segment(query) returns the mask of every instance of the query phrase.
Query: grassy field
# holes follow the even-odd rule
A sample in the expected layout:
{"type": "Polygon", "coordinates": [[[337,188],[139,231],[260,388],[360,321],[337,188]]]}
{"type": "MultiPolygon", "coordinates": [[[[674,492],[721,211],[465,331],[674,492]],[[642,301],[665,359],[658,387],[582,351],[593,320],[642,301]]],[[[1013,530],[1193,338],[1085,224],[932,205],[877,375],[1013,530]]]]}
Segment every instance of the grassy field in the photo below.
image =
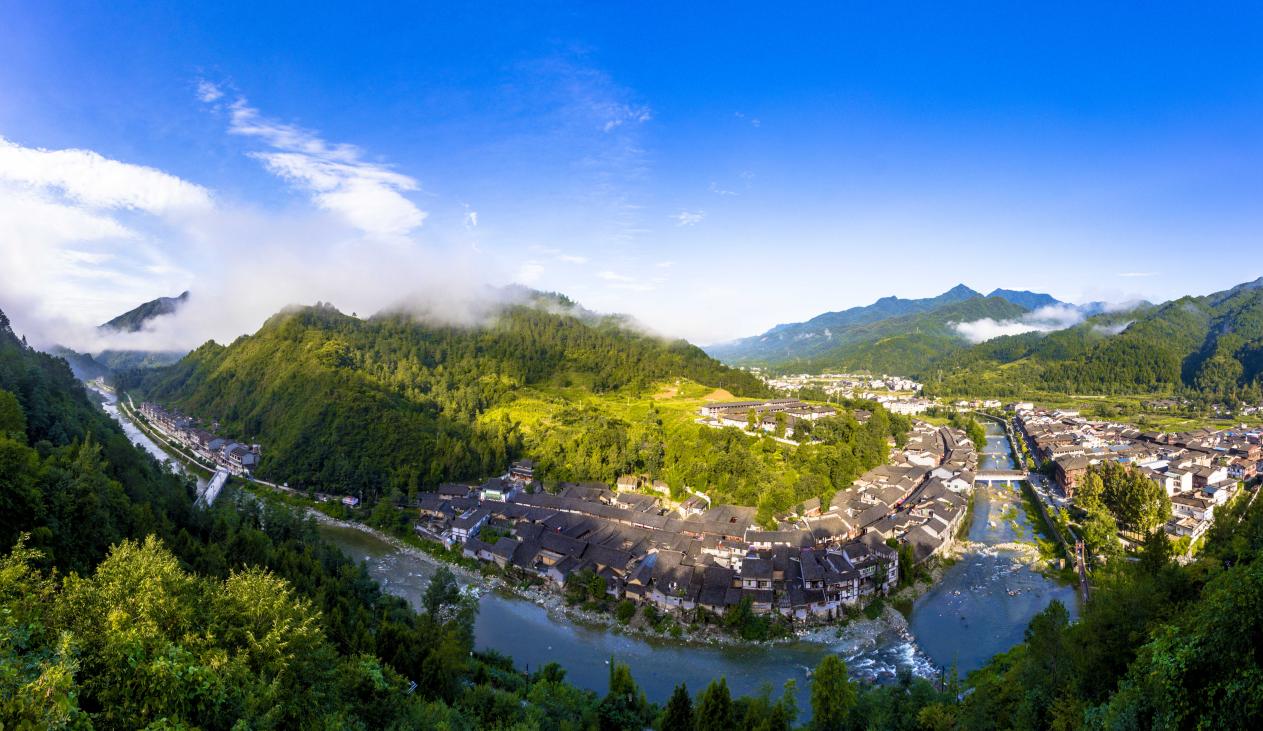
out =
{"type": "Polygon", "coordinates": [[[507,419],[520,425],[526,453],[536,459],[545,481],[612,481],[617,475],[634,471],[667,481],[676,497],[686,496],[685,487],[704,492],[722,502],[760,507],[763,518],[770,518],[771,512],[807,498],[831,495],[836,486],[820,476],[828,471],[817,459],[818,447],[781,444],[770,438],[748,436],[735,429],[718,429],[696,423],[699,407],[715,401],[745,400],[739,396],[683,380],[660,384],[639,393],[622,391],[596,395],[580,387],[559,385],[522,390],[514,400],[482,415],[488,421],[507,419]]]}
{"type": "Polygon", "coordinates": [[[523,389],[511,403],[490,410],[483,415],[483,420],[490,422],[507,416],[511,420],[520,423],[528,437],[554,426],[563,415],[588,406],[602,414],[629,423],[639,423],[649,418],[652,410],[656,410],[668,435],[681,429],[694,427],[700,406],[717,401],[747,400],[722,391],[684,380],[662,385],[652,395],[621,392],[594,394],[580,386],[523,389]]]}

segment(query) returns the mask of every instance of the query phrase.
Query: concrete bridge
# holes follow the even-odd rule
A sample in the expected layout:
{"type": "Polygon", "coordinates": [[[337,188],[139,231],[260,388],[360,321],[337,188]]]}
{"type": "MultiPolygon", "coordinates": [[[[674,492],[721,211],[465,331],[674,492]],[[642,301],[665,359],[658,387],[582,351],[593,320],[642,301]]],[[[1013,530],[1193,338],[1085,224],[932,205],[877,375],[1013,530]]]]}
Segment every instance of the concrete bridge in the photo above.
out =
{"type": "Polygon", "coordinates": [[[208,506],[212,504],[224,486],[229,476],[228,470],[221,468],[215,472],[206,489],[198,494],[195,504],[208,506]]]}
{"type": "Polygon", "coordinates": [[[977,473],[975,477],[975,482],[990,482],[1021,481],[1029,479],[1029,472],[1024,470],[986,470],[977,473]]]}

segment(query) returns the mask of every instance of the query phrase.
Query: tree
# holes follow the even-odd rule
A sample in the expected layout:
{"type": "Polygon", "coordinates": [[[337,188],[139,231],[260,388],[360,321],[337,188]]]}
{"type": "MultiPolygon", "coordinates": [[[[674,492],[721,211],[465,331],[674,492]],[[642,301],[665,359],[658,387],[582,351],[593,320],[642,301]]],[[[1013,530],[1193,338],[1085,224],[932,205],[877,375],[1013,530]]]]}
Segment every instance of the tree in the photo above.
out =
{"type": "MultiPolygon", "coordinates": [[[[1116,462],[1106,461],[1089,468],[1088,476],[1097,475],[1101,484],[1100,498],[1120,525],[1137,532],[1146,533],[1157,527],[1170,517],[1171,512],[1170,503],[1162,487],[1132,466],[1124,466],[1116,462]]],[[[1095,491],[1095,481],[1091,490],[1095,491]]]]}
{"type": "Polygon", "coordinates": [[[702,694],[699,700],[696,713],[696,731],[732,731],[735,721],[731,697],[725,678],[721,677],[710,684],[702,694]]]}
{"type": "Polygon", "coordinates": [[[660,731],[694,731],[695,722],[692,701],[685,684],[681,683],[675,686],[674,690],[665,708],[659,724],[660,731]]]}
{"type": "Polygon", "coordinates": [[[855,705],[857,697],[856,688],[849,678],[845,661],[836,655],[830,654],[821,661],[812,676],[811,685],[811,701],[813,713],[812,728],[818,731],[838,731],[844,728],[850,711],[855,705]]]}
{"type": "Polygon", "coordinates": [[[759,421],[758,412],[752,408],[747,411],[747,427],[749,431],[756,431],[759,426],[759,421]]]}
{"type": "Polygon", "coordinates": [[[0,436],[8,435],[17,440],[26,441],[26,417],[16,396],[8,391],[0,389],[0,436]]]}
{"type": "Polygon", "coordinates": [[[629,666],[623,663],[611,661],[609,684],[609,691],[598,707],[599,726],[602,731],[628,731],[641,729],[648,724],[650,707],[643,692],[639,689],[632,676],[629,666]]]}
{"type": "Polygon", "coordinates": [[[423,599],[423,605],[427,613],[437,618],[444,608],[454,605],[459,602],[461,596],[460,587],[451,569],[445,565],[440,565],[426,589],[423,599]]]}
{"type": "Polygon", "coordinates": [[[1074,498],[1077,504],[1082,504],[1092,501],[1101,499],[1104,492],[1104,484],[1100,474],[1095,470],[1089,469],[1085,475],[1083,480],[1076,486],[1074,498]]]}
{"type": "Polygon", "coordinates": [[[788,416],[783,412],[777,412],[774,416],[774,432],[777,437],[784,437],[786,432],[788,416]]]}
{"type": "Polygon", "coordinates": [[[1092,555],[1102,555],[1107,557],[1113,557],[1119,553],[1118,526],[1114,517],[1100,500],[1088,503],[1082,506],[1086,514],[1081,525],[1081,534],[1088,552],[1092,555]]]}
{"type": "Polygon", "coordinates": [[[1160,529],[1149,532],[1146,536],[1141,546],[1140,561],[1142,569],[1151,576],[1157,576],[1167,567],[1171,560],[1173,553],[1171,542],[1164,531],[1160,529]]]}

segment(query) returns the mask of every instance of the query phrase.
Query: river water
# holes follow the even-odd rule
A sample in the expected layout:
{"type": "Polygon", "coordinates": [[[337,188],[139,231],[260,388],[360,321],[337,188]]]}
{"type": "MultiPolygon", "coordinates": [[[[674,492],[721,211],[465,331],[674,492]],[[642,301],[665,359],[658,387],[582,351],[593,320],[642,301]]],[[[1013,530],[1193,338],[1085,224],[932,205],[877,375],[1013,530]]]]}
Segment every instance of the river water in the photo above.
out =
{"type": "MultiPolygon", "coordinates": [[[[1031,529],[1015,486],[988,487],[978,483],[969,537],[977,546],[944,570],[941,581],[914,602],[906,628],[862,622],[826,639],[765,646],[701,646],[624,635],[602,627],[591,627],[558,617],[528,600],[495,591],[482,593],[475,631],[477,648],[509,654],[522,669],[535,669],[551,661],[563,665],[571,683],[603,694],[607,689],[610,659],[628,663],[638,683],[652,700],[664,703],[677,682],[686,682],[694,693],[721,675],[735,694],[751,694],[769,683],[778,694],[785,681],[795,680],[800,710],[809,711],[808,671],[829,653],[841,654],[854,678],[874,682],[892,681],[898,669],[906,667],[922,677],[933,677],[954,666],[963,676],[1019,642],[1030,619],[1057,598],[1076,615],[1076,594],[1072,586],[1059,584],[1026,567],[1017,551],[996,547],[1031,537],[1031,529]]],[[[321,525],[320,534],[364,566],[385,590],[418,606],[435,567],[429,559],[396,549],[392,544],[355,528],[321,525]]],[[[162,461],[171,459],[160,447],[119,414],[113,394],[103,393],[105,410],[121,423],[131,440],[162,461]]],[[[988,445],[983,466],[1012,467],[1013,461],[1001,427],[988,425],[988,445]]]]}
{"type": "MultiPolygon", "coordinates": [[[[129,439],[136,445],[165,465],[174,472],[181,474],[189,474],[180,461],[174,458],[143,432],[129,419],[122,416],[114,393],[90,386],[88,388],[97,395],[97,400],[108,415],[118,422],[129,439]]],[[[197,483],[199,494],[206,488],[207,482],[205,478],[194,473],[197,483]]]]}
{"type": "MultiPolygon", "coordinates": [[[[1061,585],[1024,566],[1017,551],[998,549],[994,546],[1030,538],[1032,528],[1020,506],[1020,494],[1015,486],[978,486],[969,538],[980,545],[944,571],[941,581],[914,602],[907,630],[888,627],[879,631],[846,631],[837,639],[762,646],[701,646],[631,637],[599,627],[590,627],[554,616],[530,601],[495,592],[483,594],[475,632],[477,646],[511,655],[522,668],[535,668],[553,660],[565,667],[572,682],[603,694],[607,688],[609,659],[629,663],[637,680],[652,700],[665,701],[676,683],[683,681],[695,692],[722,674],[735,694],[749,694],[768,682],[778,691],[786,680],[797,681],[800,708],[808,708],[807,671],[829,653],[841,654],[854,678],[879,682],[892,681],[898,668],[909,667],[918,675],[932,677],[954,665],[963,676],[1019,642],[1030,619],[1055,598],[1076,613],[1074,587],[1061,585]]],[[[391,544],[353,528],[321,526],[322,534],[367,568],[386,590],[418,605],[434,567],[426,560],[397,550],[391,544]]],[[[996,462],[1002,465],[1008,445],[999,426],[992,426],[987,451],[997,450],[996,462]]]]}

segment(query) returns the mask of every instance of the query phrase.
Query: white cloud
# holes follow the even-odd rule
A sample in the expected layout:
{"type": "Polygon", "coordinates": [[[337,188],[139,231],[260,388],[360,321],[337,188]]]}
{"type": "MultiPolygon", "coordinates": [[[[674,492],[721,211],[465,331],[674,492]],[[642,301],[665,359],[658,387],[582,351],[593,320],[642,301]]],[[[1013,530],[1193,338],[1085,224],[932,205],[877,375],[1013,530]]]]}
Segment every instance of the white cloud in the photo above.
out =
{"type": "MultiPolygon", "coordinates": [[[[62,344],[88,353],[109,349],[187,350],[213,338],[223,344],[253,330],[286,305],[330,300],[348,312],[372,313],[403,302],[432,318],[458,324],[474,323],[494,298],[483,285],[494,269],[462,248],[436,257],[432,251],[375,236],[348,235],[348,228],[331,225],[327,215],[301,210],[267,211],[215,196],[202,187],[160,170],[113,160],[89,150],[39,150],[0,139],[0,308],[32,343],[43,346],[62,344]],[[147,300],[191,289],[193,298],[174,316],[158,318],[138,334],[102,334],[96,325],[147,300]]],[[[409,217],[382,191],[403,183],[388,169],[359,162],[353,149],[328,147],[310,139],[301,144],[305,152],[277,149],[266,163],[320,191],[322,205],[331,209],[354,208],[400,227],[409,217]]]]}
{"type": "Polygon", "coordinates": [[[979,343],[998,337],[1016,335],[1031,332],[1049,332],[1065,329],[1078,324],[1085,319],[1083,312],[1078,308],[1071,305],[1050,305],[1025,314],[1019,318],[1008,320],[996,320],[991,317],[969,322],[957,323],[953,327],[970,342],[979,343]]]}
{"type": "Polygon", "coordinates": [[[476,228],[478,225],[478,212],[474,210],[467,210],[465,218],[465,223],[468,228],[476,228]]]}
{"type": "Polygon", "coordinates": [[[608,270],[597,273],[599,278],[608,282],[607,287],[619,290],[639,292],[644,292],[656,289],[661,280],[657,278],[648,280],[608,270]]]}
{"type": "Polygon", "coordinates": [[[211,103],[223,97],[223,93],[219,86],[206,80],[198,80],[197,95],[200,101],[207,103],[211,103]]]}
{"type": "Polygon", "coordinates": [[[735,191],[730,190],[720,187],[717,182],[712,181],[709,185],[710,192],[722,196],[735,196],[739,194],[735,191]]]}
{"type": "Polygon", "coordinates": [[[674,262],[669,260],[663,260],[665,261],[660,261],[655,264],[656,267],[665,269],[670,268],[674,266],[674,262]]]}
{"type": "Polygon", "coordinates": [[[545,270],[544,266],[538,262],[534,261],[529,261],[522,264],[519,268],[514,278],[516,282],[525,285],[530,285],[536,283],[542,276],[545,270]]]}
{"type": "Polygon", "coordinates": [[[1134,321],[1130,320],[1112,325],[1102,325],[1098,324],[1094,325],[1092,329],[1099,334],[1110,336],[1120,334],[1130,326],[1134,321]]]}
{"type": "Polygon", "coordinates": [[[1117,274],[1119,277],[1130,278],[1143,278],[1156,276],[1157,272],[1138,272],[1125,272],[1117,274]]]}
{"type": "Polygon", "coordinates": [[[641,124],[652,120],[652,112],[648,106],[635,106],[617,103],[603,103],[596,109],[606,119],[602,125],[602,131],[609,132],[627,123],[641,124]]]}
{"type": "Polygon", "coordinates": [[[705,219],[705,211],[700,211],[692,212],[683,210],[671,216],[677,222],[676,226],[687,227],[691,227],[705,219]]]}
{"type": "Polygon", "coordinates": [[[55,191],[74,203],[97,209],[130,209],[158,215],[209,209],[212,205],[210,193],[204,188],[153,168],[110,160],[93,151],[78,149],[52,150],[24,147],[0,137],[0,180],[22,185],[39,190],[55,191]]]}
{"type": "Polygon", "coordinates": [[[364,161],[359,147],[346,144],[331,145],[315,133],[296,126],[267,119],[243,99],[239,99],[230,105],[230,133],[259,139],[276,151],[250,153],[251,157],[260,160],[269,171],[309,193],[317,206],[338,216],[354,227],[368,234],[387,236],[403,236],[421,226],[427,215],[402,194],[420,189],[416,180],[382,165],[364,161]]]}
{"type": "Polygon", "coordinates": [[[586,256],[571,254],[559,248],[543,246],[538,244],[533,244],[528,247],[529,251],[540,256],[550,258],[564,263],[573,264],[586,264],[590,259],[586,256]]]}

